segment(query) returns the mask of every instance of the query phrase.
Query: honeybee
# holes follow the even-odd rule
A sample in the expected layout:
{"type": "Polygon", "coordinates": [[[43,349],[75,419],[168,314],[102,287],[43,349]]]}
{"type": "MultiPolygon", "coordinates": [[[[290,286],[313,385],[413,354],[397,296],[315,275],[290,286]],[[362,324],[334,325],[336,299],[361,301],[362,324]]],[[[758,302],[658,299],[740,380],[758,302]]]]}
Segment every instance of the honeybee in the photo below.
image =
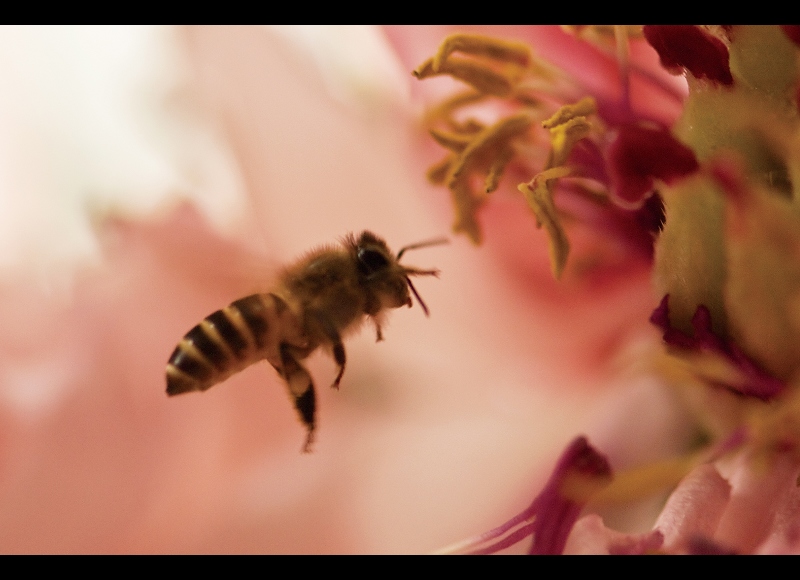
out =
{"type": "Polygon", "coordinates": [[[438,276],[439,270],[423,270],[398,263],[406,250],[447,243],[447,239],[441,238],[406,246],[394,257],[383,239],[365,230],[357,238],[352,234],[345,235],[340,246],[327,246],[314,250],[283,271],[272,291],[244,297],[211,314],[189,331],[173,351],[166,368],[167,394],[171,396],[193,391],[204,391],[265,358],[284,379],[301,420],[308,430],[303,452],[310,451],[316,425],[316,397],[312,378],[301,362],[320,346],[329,346],[339,369],[331,387],[338,389],[347,362],[341,336],[358,327],[366,316],[374,323],[377,341],[383,340],[381,325],[385,310],[413,304],[408,290],[415,296],[426,316],[430,313],[411,281],[410,276],[438,276]]]}

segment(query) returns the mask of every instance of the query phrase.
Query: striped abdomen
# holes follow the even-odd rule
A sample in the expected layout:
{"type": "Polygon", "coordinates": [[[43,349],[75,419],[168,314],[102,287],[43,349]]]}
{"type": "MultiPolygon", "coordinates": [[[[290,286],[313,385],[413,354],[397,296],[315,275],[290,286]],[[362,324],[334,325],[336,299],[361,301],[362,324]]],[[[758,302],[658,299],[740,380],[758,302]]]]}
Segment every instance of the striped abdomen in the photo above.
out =
{"type": "Polygon", "coordinates": [[[279,348],[284,336],[294,330],[294,319],[283,300],[273,294],[255,294],[236,301],[225,308],[212,313],[187,333],[172,353],[166,368],[168,396],[195,390],[205,390],[254,363],[265,358],[274,366],[280,364],[279,348]]]}

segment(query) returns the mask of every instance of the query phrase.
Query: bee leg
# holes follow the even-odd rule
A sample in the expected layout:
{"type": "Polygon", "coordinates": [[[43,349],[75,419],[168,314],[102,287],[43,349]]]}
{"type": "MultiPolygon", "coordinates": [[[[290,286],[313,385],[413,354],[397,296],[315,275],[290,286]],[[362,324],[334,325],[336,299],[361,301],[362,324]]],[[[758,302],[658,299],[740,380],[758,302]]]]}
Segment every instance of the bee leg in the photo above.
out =
{"type": "Polygon", "coordinates": [[[333,346],[333,352],[334,358],[339,367],[338,373],[332,385],[332,388],[338,389],[342,377],[344,372],[346,361],[346,356],[344,347],[340,337],[337,332],[338,342],[335,342],[333,346]]]}
{"type": "Polygon", "coordinates": [[[333,357],[339,368],[337,376],[331,386],[337,390],[345,369],[346,361],[346,354],[340,333],[333,324],[331,324],[324,316],[317,316],[321,329],[331,343],[333,357]]]}
{"type": "Polygon", "coordinates": [[[303,449],[304,454],[310,452],[315,429],[316,397],[313,382],[309,373],[298,361],[290,346],[284,343],[280,346],[281,364],[280,373],[286,382],[301,420],[308,430],[306,439],[303,449]]]}
{"type": "Polygon", "coordinates": [[[371,319],[374,325],[376,332],[376,342],[379,342],[383,340],[382,330],[381,328],[381,324],[378,318],[376,317],[371,317],[371,319]]]}

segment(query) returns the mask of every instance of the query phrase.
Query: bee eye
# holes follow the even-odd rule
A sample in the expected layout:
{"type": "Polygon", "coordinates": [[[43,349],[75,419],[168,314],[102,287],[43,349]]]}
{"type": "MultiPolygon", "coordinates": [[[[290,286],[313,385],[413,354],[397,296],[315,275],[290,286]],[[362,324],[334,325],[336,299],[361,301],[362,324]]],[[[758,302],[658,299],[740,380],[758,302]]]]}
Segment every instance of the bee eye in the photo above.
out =
{"type": "Polygon", "coordinates": [[[357,254],[359,262],[359,269],[365,274],[371,274],[379,270],[387,267],[389,263],[384,254],[376,250],[360,248],[357,254]]]}

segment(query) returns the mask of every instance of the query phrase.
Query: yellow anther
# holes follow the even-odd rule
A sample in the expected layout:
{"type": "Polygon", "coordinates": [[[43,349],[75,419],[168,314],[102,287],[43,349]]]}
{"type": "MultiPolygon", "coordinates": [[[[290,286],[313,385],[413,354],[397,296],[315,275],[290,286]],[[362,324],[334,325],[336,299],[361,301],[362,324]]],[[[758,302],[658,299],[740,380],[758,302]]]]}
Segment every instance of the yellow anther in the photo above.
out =
{"type": "Polygon", "coordinates": [[[577,142],[589,135],[592,125],[587,121],[585,117],[576,117],[551,129],[551,142],[552,148],[546,168],[556,167],[564,164],[567,160],[572,149],[577,142]]]}
{"type": "MultiPolygon", "coordinates": [[[[469,84],[474,89],[454,95],[431,110],[425,118],[435,140],[452,154],[428,170],[428,179],[435,183],[445,182],[451,192],[456,214],[454,231],[466,233],[474,243],[480,243],[480,230],[476,218],[476,212],[488,194],[496,190],[508,165],[525,148],[525,140],[534,122],[539,123],[542,117],[542,93],[548,94],[550,82],[560,77],[558,70],[536,59],[527,45],[521,42],[495,39],[478,35],[458,33],[446,38],[434,56],[420,65],[413,73],[419,79],[446,74],[469,84]],[[473,120],[463,121],[464,115],[457,115],[463,107],[472,106],[489,97],[503,97],[518,113],[506,116],[487,128],[473,120]],[[479,189],[478,176],[483,177],[483,190],[479,189]]],[[[576,142],[588,135],[592,127],[586,117],[596,112],[596,104],[593,98],[586,98],[562,108],[542,125],[550,130],[552,147],[546,169],[529,183],[519,186],[538,221],[539,227],[544,226],[548,233],[553,271],[557,278],[561,275],[569,250],[569,244],[552,201],[552,181],[570,174],[570,170],[562,166],[576,142]]]]}
{"type": "Polygon", "coordinates": [[[578,503],[585,503],[598,493],[609,485],[612,481],[612,474],[596,475],[591,475],[579,472],[575,470],[565,474],[564,478],[559,490],[561,496],[571,501],[578,503]]]}
{"type": "Polygon", "coordinates": [[[542,122],[543,127],[550,130],[552,148],[546,169],[563,165],[566,161],[575,143],[588,136],[592,126],[586,117],[596,112],[596,101],[591,97],[586,97],[575,103],[563,106],[548,119],[542,122]]]}
{"type": "Polygon", "coordinates": [[[570,174],[570,169],[565,167],[556,167],[539,173],[531,182],[521,184],[517,187],[523,194],[529,206],[536,216],[537,227],[545,227],[549,237],[549,250],[553,275],[556,279],[560,278],[568,256],[570,246],[552,199],[552,182],[570,174]]]}
{"type": "Polygon", "coordinates": [[[526,132],[532,124],[532,119],[526,114],[518,114],[513,116],[502,119],[491,126],[478,133],[470,144],[462,153],[457,164],[453,169],[453,178],[457,178],[463,173],[480,165],[482,160],[486,166],[490,166],[502,150],[515,138],[526,132]],[[485,163],[488,156],[489,162],[485,163]]]}
{"type": "Polygon", "coordinates": [[[497,39],[480,35],[463,33],[455,33],[445,38],[433,59],[433,69],[438,72],[450,55],[456,51],[476,56],[487,57],[491,59],[515,64],[525,67],[529,64],[531,57],[530,48],[524,43],[518,41],[497,39]]]}
{"type": "Polygon", "coordinates": [[[506,147],[498,154],[491,166],[485,181],[485,193],[488,194],[493,192],[497,189],[500,180],[507,164],[510,162],[514,155],[514,149],[511,147],[506,147]]]}
{"type": "MultiPolygon", "coordinates": [[[[505,168],[514,155],[513,140],[527,131],[532,126],[532,119],[526,114],[518,114],[501,120],[477,133],[454,161],[447,161],[448,172],[446,183],[451,192],[456,211],[456,220],[453,228],[455,232],[465,232],[475,244],[479,244],[481,239],[480,230],[474,214],[483,202],[485,194],[495,190],[505,168]],[[484,192],[478,195],[473,191],[471,182],[476,172],[485,174],[484,192]]],[[[446,162],[442,162],[427,172],[430,179],[439,179],[446,162]]]]}
{"type": "Polygon", "coordinates": [[[457,233],[462,232],[466,234],[474,244],[479,245],[481,242],[481,232],[475,216],[477,209],[481,205],[481,201],[475,198],[466,180],[458,180],[451,183],[450,188],[456,212],[456,218],[453,227],[453,232],[457,233]]]}
{"type": "Polygon", "coordinates": [[[426,175],[429,182],[435,185],[442,185],[444,184],[452,166],[456,159],[456,155],[450,154],[441,161],[428,169],[426,175]]]}
{"type": "Polygon", "coordinates": [[[548,119],[542,122],[542,127],[546,129],[551,129],[568,121],[576,117],[584,117],[596,113],[597,107],[595,99],[588,96],[573,104],[564,105],[548,119]]]}
{"type": "Polygon", "coordinates": [[[448,75],[467,83],[471,85],[481,93],[499,97],[506,97],[511,94],[513,85],[511,75],[507,76],[478,61],[455,58],[450,58],[437,69],[432,66],[433,59],[429,59],[411,73],[420,80],[438,75],[448,75]]]}
{"type": "Polygon", "coordinates": [[[458,122],[451,119],[450,122],[451,127],[458,133],[464,135],[468,134],[473,136],[486,128],[484,124],[474,119],[470,118],[463,122],[458,122]]]}
{"type": "Polygon", "coordinates": [[[623,504],[648,497],[660,491],[674,487],[696,466],[703,460],[704,456],[701,452],[662,460],[614,474],[613,482],[591,499],[591,504],[597,506],[606,505],[623,504]]]}
{"type": "Polygon", "coordinates": [[[454,152],[459,153],[461,152],[474,140],[475,136],[470,134],[461,134],[439,130],[434,128],[429,131],[432,137],[442,146],[454,152]]]}

